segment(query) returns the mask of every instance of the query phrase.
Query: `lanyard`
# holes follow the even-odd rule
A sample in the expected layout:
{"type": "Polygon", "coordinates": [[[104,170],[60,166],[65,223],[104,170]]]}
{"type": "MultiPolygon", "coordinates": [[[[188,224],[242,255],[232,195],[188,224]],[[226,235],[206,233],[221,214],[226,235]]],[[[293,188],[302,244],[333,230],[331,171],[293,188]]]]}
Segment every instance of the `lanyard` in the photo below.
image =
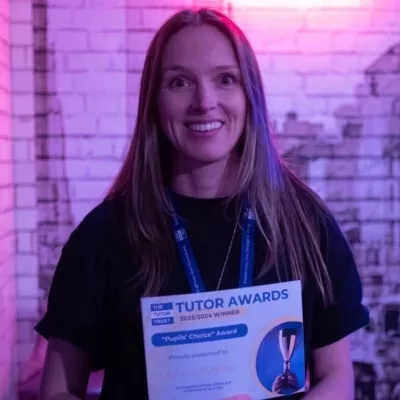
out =
{"type": "MultiPolygon", "coordinates": [[[[170,196],[174,210],[172,221],[174,234],[175,239],[183,265],[193,293],[205,292],[203,281],[200,275],[199,269],[195,259],[193,250],[189,240],[183,219],[178,215],[176,202],[172,193],[170,196]]],[[[247,287],[252,285],[253,278],[254,258],[254,242],[255,222],[254,215],[250,207],[247,196],[246,195],[243,213],[243,227],[241,241],[241,259],[240,266],[239,287],[247,287]]]]}

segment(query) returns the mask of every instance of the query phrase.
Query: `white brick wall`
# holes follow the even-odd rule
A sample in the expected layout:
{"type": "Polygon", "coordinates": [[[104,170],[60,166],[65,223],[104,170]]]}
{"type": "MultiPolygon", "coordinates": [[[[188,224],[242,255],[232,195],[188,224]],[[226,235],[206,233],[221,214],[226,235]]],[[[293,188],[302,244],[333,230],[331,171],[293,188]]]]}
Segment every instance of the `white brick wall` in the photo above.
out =
{"type": "MultiPolygon", "coordinates": [[[[38,301],[46,291],[60,248],[69,232],[103,196],[118,168],[134,125],[140,77],[146,50],[156,30],[166,18],[180,8],[192,4],[192,0],[145,0],[141,1],[109,0],[20,0],[11,2],[12,119],[5,117],[12,127],[14,143],[13,157],[14,169],[16,246],[16,286],[18,301],[19,360],[25,359],[33,345],[32,327],[38,316],[38,301]],[[40,224],[45,218],[61,228],[56,231],[49,225],[40,224]]],[[[400,40],[400,2],[396,0],[324,0],[321,4],[330,5],[329,9],[313,7],[303,9],[287,6],[290,2],[270,2],[271,8],[261,7],[267,1],[251,0],[257,7],[248,6],[247,0],[233,0],[233,19],[244,29],[257,53],[265,84],[270,110],[280,133],[288,111],[296,111],[300,119],[321,124],[320,135],[334,135],[341,132],[335,114],[339,106],[358,103],[357,85],[363,82],[362,72],[388,48],[400,40]]],[[[341,169],[346,173],[353,167],[348,160],[341,163],[320,161],[313,165],[312,183],[322,195],[342,192],[344,183],[325,185],[319,176],[341,169]]],[[[373,140],[383,127],[379,112],[387,106],[381,98],[376,107],[371,102],[364,112],[369,127],[362,132],[373,140]]],[[[10,159],[10,137],[0,131],[0,162],[10,159]]],[[[385,164],[368,167],[372,161],[361,160],[358,168],[366,168],[380,180],[385,164]]],[[[0,111],[8,108],[7,84],[5,89],[0,89],[0,111]]],[[[366,206],[363,216],[371,212],[382,213],[382,208],[366,206]]],[[[372,141],[361,151],[362,155],[376,148],[372,141]]],[[[0,57],[4,57],[6,44],[0,39],[0,57]]],[[[367,225],[364,231],[376,235],[376,228],[370,230],[367,225]]],[[[0,0],[0,10],[4,10],[5,0],[0,0]]],[[[0,190],[4,193],[4,184],[0,181],[0,190]]],[[[8,218],[0,210],[0,219],[8,218]]],[[[379,225],[383,233],[387,226],[379,225]]],[[[9,236],[11,245],[15,241],[9,236]]],[[[4,88],[2,77],[0,87],[4,88]]],[[[306,128],[300,134],[307,134],[306,128]]]]}
{"type": "Polygon", "coordinates": [[[15,248],[14,213],[13,176],[12,130],[10,71],[11,66],[10,55],[10,16],[8,0],[0,0],[0,7],[0,138],[0,258],[0,389],[0,399],[13,399],[15,395],[15,368],[16,338],[17,334],[16,313],[15,260],[14,254],[15,248]]]}
{"type": "Polygon", "coordinates": [[[12,72],[11,76],[12,88],[12,133],[14,141],[13,151],[14,165],[15,215],[16,240],[15,265],[17,304],[18,338],[18,351],[15,361],[20,362],[27,358],[33,346],[34,335],[32,329],[21,335],[21,326],[33,326],[38,317],[38,294],[39,290],[38,279],[37,247],[36,240],[37,231],[36,198],[36,171],[35,162],[36,154],[34,109],[35,105],[34,84],[33,21],[32,4],[31,0],[10,1],[11,37],[11,60],[12,72]]]}

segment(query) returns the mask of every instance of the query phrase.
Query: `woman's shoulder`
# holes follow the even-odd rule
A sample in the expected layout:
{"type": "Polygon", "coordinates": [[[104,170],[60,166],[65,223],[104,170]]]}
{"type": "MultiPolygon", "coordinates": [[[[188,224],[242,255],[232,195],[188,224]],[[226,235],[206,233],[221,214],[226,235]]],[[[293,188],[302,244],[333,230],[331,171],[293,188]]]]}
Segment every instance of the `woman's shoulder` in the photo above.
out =
{"type": "Polygon", "coordinates": [[[73,244],[75,248],[78,244],[81,246],[87,246],[88,243],[97,244],[113,237],[117,236],[122,227],[123,218],[124,202],[122,197],[110,199],[105,199],[89,210],[73,230],[66,244],[66,246],[73,244]]]}

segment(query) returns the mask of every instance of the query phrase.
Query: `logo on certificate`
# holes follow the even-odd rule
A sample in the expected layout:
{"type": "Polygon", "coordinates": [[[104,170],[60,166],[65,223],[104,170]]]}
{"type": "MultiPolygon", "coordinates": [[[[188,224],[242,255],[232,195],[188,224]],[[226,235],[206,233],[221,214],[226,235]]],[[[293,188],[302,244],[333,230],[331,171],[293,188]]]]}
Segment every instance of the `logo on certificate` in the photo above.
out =
{"type": "Polygon", "coordinates": [[[169,325],[174,323],[173,310],[173,303],[159,303],[157,304],[151,304],[150,307],[151,312],[150,319],[151,317],[151,322],[153,326],[158,325],[169,325]]]}

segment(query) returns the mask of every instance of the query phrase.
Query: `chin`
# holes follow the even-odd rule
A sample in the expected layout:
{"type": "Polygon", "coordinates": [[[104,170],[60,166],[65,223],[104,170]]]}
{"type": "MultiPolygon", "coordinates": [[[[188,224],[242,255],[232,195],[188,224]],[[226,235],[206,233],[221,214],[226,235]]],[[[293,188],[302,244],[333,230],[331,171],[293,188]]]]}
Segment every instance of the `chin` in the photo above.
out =
{"type": "Polygon", "coordinates": [[[206,152],[200,152],[202,151],[191,154],[187,154],[186,157],[187,159],[192,160],[197,163],[204,164],[211,164],[218,163],[226,161],[229,157],[230,152],[221,152],[217,151],[213,152],[210,151],[206,152]]]}

